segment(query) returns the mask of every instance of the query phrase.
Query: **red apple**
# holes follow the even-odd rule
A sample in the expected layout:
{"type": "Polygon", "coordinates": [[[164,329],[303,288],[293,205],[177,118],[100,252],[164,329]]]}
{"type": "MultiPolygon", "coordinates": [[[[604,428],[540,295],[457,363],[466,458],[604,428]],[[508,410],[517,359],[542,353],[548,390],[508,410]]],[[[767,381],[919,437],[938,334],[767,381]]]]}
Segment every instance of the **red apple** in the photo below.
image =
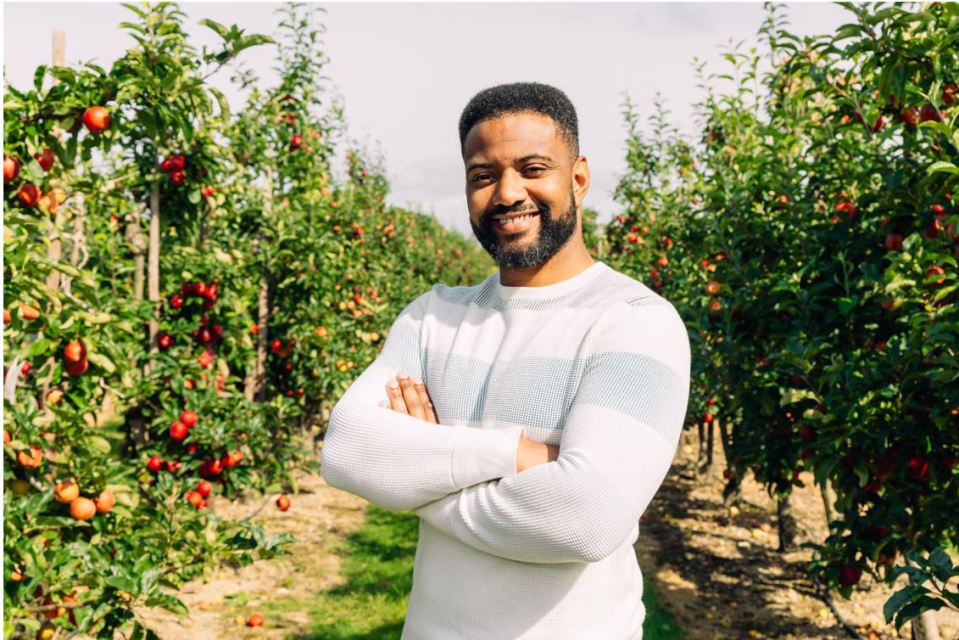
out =
{"type": "Polygon", "coordinates": [[[919,111],[914,107],[908,107],[899,114],[899,119],[908,127],[913,127],[917,124],[919,116],[919,111]]]}
{"type": "Polygon", "coordinates": [[[179,415],[179,420],[189,429],[193,427],[198,422],[198,417],[196,413],[190,410],[183,410],[179,415]]]}
{"type": "Polygon", "coordinates": [[[186,174],[182,171],[173,171],[170,175],[171,181],[174,185],[179,186],[185,182],[186,178],[186,174]]]}
{"type": "Polygon", "coordinates": [[[165,351],[169,349],[173,344],[173,339],[168,332],[161,332],[157,334],[157,344],[160,349],[165,351]]]}
{"type": "Polygon", "coordinates": [[[921,122],[925,122],[932,121],[941,122],[942,120],[941,116],[938,111],[931,105],[927,104],[922,106],[919,112],[919,118],[921,122]]]}
{"type": "Polygon", "coordinates": [[[201,194],[203,198],[208,198],[212,197],[215,193],[215,189],[210,186],[203,186],[201,189],[201,194]]]}
{"type": "Polygon", "coordinates": [[[892,251],[901,251],[903,244],[903,236],[898,233],[891,233],[886,236],[885,243],[886,248],[892,251]]]}
{"type": "Polygon", "coordinates": [[[53,151],[49,147],[45,147],[42,153],[33,155],[44,171],[50,171],[53,165],[55,158],[53,151]]]}
{"type": "Polygon", "coordinates": [[[959,99],[959,84],[951,83],[945,86],[942,91],[942,101],[944,106],[950,106],[959,99]]]}
{"type": "Polygon", "coordinates": [[[101,106],[91,106],[85,110],[82,117],[83,123],[92,133],[99,133],[105,130],[110,126],[111,118],[109,111],[105,108],[101,106]]]}
{"type": "Polygon", "coordinates": [[[178,441],[182,440],[188,435],[189,429],[179,420],[172,423],[169,429],[169,433],[171,438],[178,441]]]}
{"type": "Polygon", "coordinates": [[[18,176],[20,168],[20,162],[15,158],[10,156],[4,155],[3,163],[4,183],[14,180],[18,176]]]}
{"type": "MultiPolygon", "coordinates": [[[[944,269],[939,266],[933,266],[926,271],[926,278],[936,275],[944,275],[944,269]]],[[[939,278],[934,281],[936,285],[937,284],[943,284],[945,278],[939,278]]]]}
{"type": "Polygon", "coordinates": [[[926,480],[928,477],[929,466],[927,461],[920,457],[911,457],[907,464],[907,471],[911,477],[917,480],[926,480]]]}
{"type": "Polygon", "coordinates": [[[207,480],[202,480],[198,482],[196,489],[197,493],[199,493],[201,497],[206,498],[210,495],[213,489],[213,485],[207,480]]]}
{"type": "Polygon", "coordinates": [[[75,363],[71,362],[64,363],[64,367],[69,376],[79,376],[86,372],[88,368],[88,360],[85,359],[75,363]]]}
{"type": "Polygon", "coordinates": [[[156,455],[150,457],[147,463],[147,467],[149,471],[154,473],[158,472],[163,464],[163,461],[161,457],[156,455]]]}
{"type": "Polygon", "coordinates": [[[18,198],[23,205],[28,208],[32,208],[38,203],[41,196],[39,188],[34,183],[26,183],[17,191],[18,198]]]}
{"type": "Polygon", "coordinates": [[[862,570],[856,563],[845,563],[840,568],[840,573],[839,580],[842,585],[849,586],[857,584],[861,578],[862,570]]]}
{"type": "Polygon", "coordinates": [[[290,146],[290,150],[300,149],[302,142],[302,138],[300,134],[295,134],[291,137],[290,146]]]}
{"type": "Polygon", "coordinates": [[[64,356],[68,362],[78,363],[86,358],[86,349],[82,340],[73,340],[68,343],[64,349],[64,356]]]}

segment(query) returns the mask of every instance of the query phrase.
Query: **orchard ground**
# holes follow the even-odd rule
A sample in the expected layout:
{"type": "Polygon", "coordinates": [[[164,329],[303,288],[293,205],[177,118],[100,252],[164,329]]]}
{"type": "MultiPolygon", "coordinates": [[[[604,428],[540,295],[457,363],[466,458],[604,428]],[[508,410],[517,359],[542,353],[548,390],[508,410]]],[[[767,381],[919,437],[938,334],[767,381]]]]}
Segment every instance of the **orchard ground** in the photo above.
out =
{"type": "MultiPolygon", "coordinates": [[[[287,557],[256,562],[239,570],[219,569],[209,579],[189,582],[179,594],[191,611],[185,619],[159,609],[139,612],[163,640],[188,637],[219,638],[294,638],[300,640],[326,638],[399,638],[410,587],[417,523],[412,514],[384,511],[355,496],[328,486],[319,475],[300,473],[300,493],[292,496],[291,510],[281,514],[271,497],[231,501],[218,498],[210,505],[220,516],[238,518],[252,515],[268,532],[291,531],[298,539],[287,557]],[[265,626],[251,629],[244,622],[255,612],[265,617],[265,626]]],[[[805,549],[783,554],[776,552],[775,503],[751,478],[744,482],[737,512],[724,508],[721,496],[725,463],[720,449],[710,470],[696,478],[694,473],[697,445],[695,432],[685,432],[670,474],[645,515],[636,549],[653,604],[648,615],[646,640],[677,638],[720,640],[746,638],[823,639],[845,637],[843,630],[802,570],[811,552],[805,549]]],[[[898,634],[880,618],[883,604],[893,590],[872,580],[867,574],[849,602],[837,597],[833,602],[843,616],[863,637],[873,640],[910,637],[908,624],[898,634]]],[[[794,492],[793,507],[801,528],[800,541],[821,539],[826,529],[820,493],[803,474],[807,487],[794,492]]],[[[959,614],[944,611],[937,614],[942,638],[959,637],[959,614]]]]}

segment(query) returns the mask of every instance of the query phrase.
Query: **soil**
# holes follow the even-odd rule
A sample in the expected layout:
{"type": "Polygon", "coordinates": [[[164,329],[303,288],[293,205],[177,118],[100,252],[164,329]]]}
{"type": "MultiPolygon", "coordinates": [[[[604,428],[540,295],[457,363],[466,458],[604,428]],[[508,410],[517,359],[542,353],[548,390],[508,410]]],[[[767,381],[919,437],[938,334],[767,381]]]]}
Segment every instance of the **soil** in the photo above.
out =
{"type": "MultiPolygon", "coordinates": [[[[742,484],[742,497],[732,510],[722,504],[724,458],[718,443],[712,467],[697,478],[695,473],[698,439],[694,432],[685,432],[667,478],[642,519],[636,549],[645,579],[652,582],[663,605],[687,632],[690,640],[719,640],[747,638],[830,639],[849,637],[802,569],[813,553],[808,548],[780,554],[775,503],[760,484],[748,478],[742,484]]],[[[910,637],[909,623],[896,634],[894,626],[885,624],[881,607],[894,590],[865,573],[848,601],[835,592],[830,598],[844,619],[863,637],[872,640],[910,637]]],[[[823,540],[828,532],[821,494],[812,481],[811,473],[805,472],[799,477],[807,487],[795,490],[791,506],[799,527],[798,543],[823,540]]],[[[942,611],[936,614],[942,640],[959,638],[959,613],[942,611]]]]}
{"type": "Polygon", "coordinates": [[[265,507],[252,519],[264,527],[267,536],[281,532],[290,532],[297,540],[290,547],[291,554],[278,558],[258,561],[240,569],[220,568],[205,580],[196,579],[183,586],[177,595],[187,606],[190,613],[185,619],[165,610],[151,608],[138,611],[138,616],[164,640],[202,639],[207,640],[244,640],[248,638],[285,638],[309,632],[307,613],[303,611],[285,611],[281,614],[270,614],[264,626],[255,628],[245,627],[247,618],[269,599],[294,593],[309,594],[339,586],[345,580],[339,576],[340,556],[331,550],[364,524],[367,502],[361,498],[329,486],[319,474],[298,473],[299,494],[291,495],[291,508],[281,513],[274,504],[275,495],[252,501],[218,501],[210,504],[217,514],[226,518],[242,518],[255,511],[266,501],[265,507]]]}
{"type": "MultiPolygon", "coordinates": [[[[642,520],[636,550],[646,582],[652,583],[663,606],[687,632],[688,640],[727,640],[747,638],[830,639],[849,637],[802,570],[811,550],[777,553],[776,505],[759,483],[746,479],[736,509],[728,510],[722,500],[724,458],[718,446],[712,467],[697,478],[694,472],[698,448],[695,433],[684,433],[672,468],[642,520]]],[[[178,594],[191,612],[184,619],[161,609],[140,609],[136,614],[164,640],[207,639],[287,638],[309,633],[306,611],[288,611],[271,615],[267,625],[255,629],[244,626],[248,616],[277,595],[309,595],[344,583],[339,573],[340,557],[332,550],[364,523],[366,500],[329,486],[319,474],[297,474],[300,489],[287,513],[276,510],[272,496],[252,501],[212,500],[211,507],[222,517],[242,518],[258,510],[254,520],[262,524],[268,536],[286,530],[297,537],[289,556],[256,562],[240,569],[220,568],[207,577],[186,583],[178,594]]],[[[880,640],[909,637],[909,624],[898,633],[882,619],[882,605],[893,590],[865,575],[849,601],[833,593],[834,607],[865,639],[880,640]]],[[[798,542],[823,539],[827,529],[822,501],[809,476],[801,476],[807,487],[795,491],[792,506],[801,533],[798,542]]],[[[959,639],[959,613],[938,611],[941,640],[959,639]]]]}

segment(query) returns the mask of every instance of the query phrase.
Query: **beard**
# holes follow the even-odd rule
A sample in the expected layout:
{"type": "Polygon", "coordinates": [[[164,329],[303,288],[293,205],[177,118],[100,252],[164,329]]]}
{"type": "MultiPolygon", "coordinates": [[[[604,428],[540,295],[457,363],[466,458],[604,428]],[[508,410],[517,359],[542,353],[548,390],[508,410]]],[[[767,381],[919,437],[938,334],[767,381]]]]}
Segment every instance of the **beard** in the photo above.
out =
{"type": "Polygon", "coordinates": [[[496,208],[481,220],[482,227],[477,227],[470,219],[470,224],[475,236],[481,245],[501,268],[524,269],[540,266],[554,256],[569,240],[575,231],[577,222],[575,196],[571,185],[569,205],[565,215],[554,219],[550,208],[542,204],[538,209],[540,221],[537,238],[529,240],[522,238],[504,239],[496,229],[497,222],[492,219],[494,215],[524,211],[525,209],[510,210],[502,208],[496,208]]]}

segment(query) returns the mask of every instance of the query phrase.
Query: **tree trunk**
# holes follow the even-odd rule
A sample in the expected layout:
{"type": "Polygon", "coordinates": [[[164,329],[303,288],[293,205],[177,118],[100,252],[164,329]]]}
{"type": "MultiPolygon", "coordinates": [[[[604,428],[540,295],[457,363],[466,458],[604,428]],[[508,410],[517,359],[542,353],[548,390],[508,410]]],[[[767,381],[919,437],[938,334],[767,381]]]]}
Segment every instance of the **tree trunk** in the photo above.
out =
{"type": "Polygon", "coordinates": [[[270,314],[270,276],[265,274],[261,276],[260,288],[258,295],[258,324],[259,328],[256,354],[254,387],[256,400],[265,401],[266,381],[265,383],[266,373],[267,345],[269,337],[268,330],[268,322],[270,314]]]}
{"type": "MultiPolygon", "coordinates": [[[[155,353],[157,349],[155,339],[159,329],[160,299],[160,204],[159,183],[153,183],[150,200],[151,217],[150,217],[147,284],[148,288],[148,300],[154,304],[154,312],[149,324],[148,336],[150,353],[155,353]]],[[[154,363],[151,359],[146,366],[146,374],[151,371],[154,363]]]]}
{"type": "MultiPolygon", "coordinates": [[[[941,638],[937,621],[934,610],[928,610],[923,612],[911,621],[911,636],[913,640],[940,640],[941,638]]],[[[912,578],[910,581],[914,586],[918,583],[912,578]]]]}
{"type": "Polygon", "coordinates": [[[131,219],[126,228],[125,233],[126,239],[134,256],[133,295],[135,301],[142,301],[144,294],[144,274],[145,254],[147,250],[147,240],[142,231],[140,222],[143,205],[138,203],[131,215],[131,219]]]}
{"type": "Polygon", "coordinates": [[[829,524],[837,518],[834,507],[836,500],[835,493],[832,488],[831,481],[827,478],[825,482],[821,487],[820,491],[823,503],[827,526],[828,529],[829,524]]]}
{"type": "Polygon", "coordinates": [[[792,512],[791,498],[792,494],[780,495],[777,500],[777,521],[779,537],[779,546],[777,550],[781,553],[789,552],[795,550],[796,546],[797,528],[797,524],[792,512]]]}
{"type": "MultiPolygon", "coordinates": [[[[265,401],[265,387],[267,348],[269,338],[268,327],[270,315],[271,288],[273,281],[269,265],[262,260],[263,264],[258,294],[257,320],[258,325],[257,344],[255,360],[247,377],[248,383],[245,390],[246,397],[250,400],[265,401]]],[[[267,167],[265,197],[263,212],[264,218],[271,218],[273,213],[273,192],[274,184],[272,167],[267,167]]],[[[257,242],[254,252],[259,253],[262,249],[257,242]]]]}
{"type": "MultiPolygon", "coordinates": [[[[741,495],[740,479],[737,475],[729,479],[723,491],[723,496],[724,504],[727,508],[739,502],[741,495]]],[[[718,419],[713,422],[719,422],[720,435],[727,467],[732,468],[731,464],[734,458],[732,450],[731,436],[727,419],[720,421],[718,419]]]]}
{"type": "Polygon", "coordinates": [[[698,438],[697,443],[698,446],[696,463],[694,466],[694,473],[697,478],[706,468],[705,460],[706,458],[705,446],[706,448],[706,437],[705,430],[707,424],[698,420],[696,425],[698,438]]]}
{"type": "Polygon", "coordinates": [[[713,422],[707,423],[706,431],[707,435],[706,454],[705,467],[707,470],[711,468],[714,460],[714,442],[715,426],[713,422]]]}

